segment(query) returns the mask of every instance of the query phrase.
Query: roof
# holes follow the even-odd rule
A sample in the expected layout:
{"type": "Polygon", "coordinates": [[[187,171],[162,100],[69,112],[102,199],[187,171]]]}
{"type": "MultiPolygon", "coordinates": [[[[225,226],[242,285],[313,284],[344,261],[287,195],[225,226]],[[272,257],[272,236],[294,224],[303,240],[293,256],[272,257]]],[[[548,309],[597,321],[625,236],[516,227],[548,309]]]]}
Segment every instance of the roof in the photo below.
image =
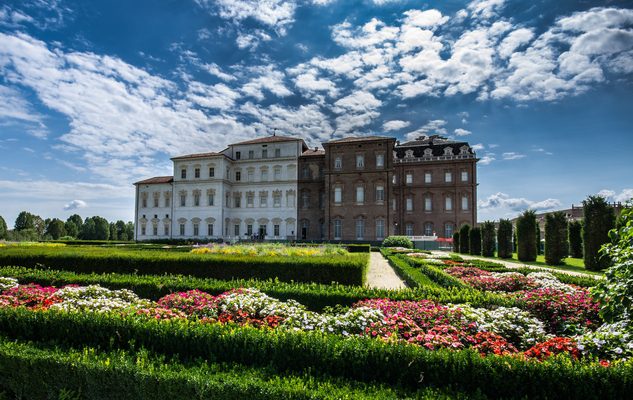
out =
{"type": "Polygon", "coordinates": [[[445,155],[444,148],[451,147],[454,155],[460,155],[462,146],[468,147],[468,154],[473,155],[475,154],[473,150],[467,142],[449,140],[438,135],[429,136],[422,136],[415,140],[400,144],[399,142],[394,148],[394,151],[398,158],[404,158],[407,150],[413,150],[413,156],[417,158],[424,156],[424,150],[431,148],[432,156],[436,157],[445,155]]]}
{"type": "Polygon", "coordinates": [[[323,156],[325,155],[325,151],[321,149],[311,149],[304,151],[301,155],[302,157],[309,156],[323,156]]]}
{"type": "Polygon", "coordinates": [[[134,183],[134,185],[145,184],[160,184],[169,183],[173,182],[173,176],[162,176],[158,177],[154,177],[140,181],[134,183]]]}
{"type": "Polygon", "coordinates": [[[392,137],[382,136],[363,136],[361,137],[348,137],[329,141],[329,142],[326,143],[342,143],[357,142],[362,141],[383,140],[387,139],[396,140],[392,137]]]}
{"type": "Polygon", "coordinates": [[[423,135],[414,140],[400,144],[399,142],[395,147],[404,146],[417,146],[440,145],[453,144],[457,143],[464,144],[468,144],[465,142],[457,142],[443,137],[439,135],[433,135],[429,136],[423,135]]]}
{"type": "Polygon", "coordinates": [[[206,153],[198,153],[179,156],[173,157],[172,156],[171,160],[183,159],[200,158],[204,158],[216,156],[225,156],[225,154],[214,152],[208,152],[206,153]]]}
{"type": "Polygon", "coordinates": [[[294,141],[303,141],[303,139],[294,137],[282,136],[274,135],[270,136],[258,138],[241,142],[230,144],[233,145],[239,145],[258,144],[273,143],[277,142],[294,141]]]}

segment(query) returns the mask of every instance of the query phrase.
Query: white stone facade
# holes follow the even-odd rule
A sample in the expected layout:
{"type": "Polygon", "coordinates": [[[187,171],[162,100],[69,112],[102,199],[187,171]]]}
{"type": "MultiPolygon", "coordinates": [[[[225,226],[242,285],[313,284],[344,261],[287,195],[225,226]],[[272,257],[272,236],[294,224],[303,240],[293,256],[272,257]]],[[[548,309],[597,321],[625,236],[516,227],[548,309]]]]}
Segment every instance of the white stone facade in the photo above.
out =
{"type": "Polygon", "coordinates": [[[295,238],[297,227],[297,208],[298,158],[307,147],[301,139],[273,136],[230,145],[219,153],[194,154],[172,158],[174,168],[172,177],[158,177],[136,183],[136,240],[169,239],[220,239],[228,240],[254,238],[269,240],[291,240],[295,238]]]}

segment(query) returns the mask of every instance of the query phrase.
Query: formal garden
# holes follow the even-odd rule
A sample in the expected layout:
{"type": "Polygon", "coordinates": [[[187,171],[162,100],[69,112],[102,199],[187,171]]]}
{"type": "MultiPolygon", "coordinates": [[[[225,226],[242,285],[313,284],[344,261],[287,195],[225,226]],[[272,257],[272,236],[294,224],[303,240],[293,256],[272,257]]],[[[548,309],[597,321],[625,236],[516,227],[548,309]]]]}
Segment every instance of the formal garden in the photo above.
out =
{"type": "Polygon", "coordinates": [[[179,246],[162,244],[0,243],[0,390],[6,398],[246,398],[597,398],[627,398],[633,390],[633,332],[631,321],[633,290],[633,210],[625,208],[598,259],[609,266],[601,277],[525,267],[513,269],[491,260],[471,260],[454,253],[441,255],[411,248],[405,239],[388,238],[380,249],[362,245],[306,245],[260,244],[179,246]],[[372,289],[365,285],[370,251],[380,251],[409,288],[400,290],[372,289]]]}

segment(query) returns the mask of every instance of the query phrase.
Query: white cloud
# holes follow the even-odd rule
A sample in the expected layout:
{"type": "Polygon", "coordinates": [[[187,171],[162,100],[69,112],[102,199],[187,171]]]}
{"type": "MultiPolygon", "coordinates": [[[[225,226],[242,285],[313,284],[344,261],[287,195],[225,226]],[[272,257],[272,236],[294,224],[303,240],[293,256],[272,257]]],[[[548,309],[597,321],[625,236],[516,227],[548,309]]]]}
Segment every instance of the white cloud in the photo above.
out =
{"type": "Polygon", "coordinates": [[[202,68],[208,72],[208,73],[217,77],[224,81],[232,81],[236,80],[236,77],[230,74],[223,72],[219,66],[215,63],[213,63],[207,64],[209,63],[201,65],[201,69],[202,68]]]}
{"type": "Polygon", "coordinates": [[[520,159],[526,157],[524,154],[522,154],[514,152],[504,152],[502,155],[503,159],[506,160],[513,160],[520,159]]]}
{"type": "Polygon", "coordinates": [[[515,50],[521,46],[527,43],[534,37],[534,32],[530,29],[524,28],[520,28],[509,33],[505,39],[500,43],[498,52],[500,57],[505,59],[512,55],[515,50]]]}
{"type": "Polygon", "coordinates": [[[390,131],[399,130],[407,127],[411,125],[409,121],[397,120],[390,120],[392,121],[388,121],[383,124],[383,129],[386,131],[390,131]]]}
{"type": "Polygon", "coordinates": [[[596,194],[603,197],[608,201],[613,202],[619,202],[624,203],[632,199],[633,199],[633,188],[625,188],[619,193],[612,190],[604,189],[596,194]]]}
{"type": "Polygon", "coordinates": [[[498,15],[498,12],[503,8],[505,4],[505,0],[473,0],[467,7],[473,17],[485,20],[489,19],[498,15]]]}
{"type": "Polygon", "coordinates": [[[478,143],[471,146],[472,150],[477,152],[478,151],[483,150],[485,149],[485,145],[481,143],[478,143]]]}
{"type": "Polygon", "coordinates": [[[478,163],[478,164],[483,165],[488,165],[492,163],[492,162],[496,160],[495,155],[495,153],[487,153],[483,156],[481,157],[478,163]]]}
{"type": "Polygon", "coordinates": [[[220,83],[215,85],[208,85],[198,82],[192,82],[189,86],[188,98],[194,103],[205,108],[225,110],[231,108],[235,105],[235,101],[241,97],[240,93],[233,90],[224,84],[220,83]]]}
{"type": "Polygon", "coordinates": [[[410,10],[405,12],[404,14],[406,17],[404,23],[411,26],[427,28],[433,27],[444,24],[448,21],[448,17],[442,15],[440,11],[434,9],[422,11],[420,10],[410,10]]]}
{"type": "Polygon", "coordinates": [[[336,101],[332,110],[339,115],[336,119],[336,132],[339,134],[348,133],[354,131],[358,128],[363,127],[369,124],[380,115],[376,110],[382,105],[382,101],[378,99],[371,93],[366,91],[358,90],[349,95],[342,98],[336,101]]]}
{"type": "Polygon", "coordinates": [[[435,120],[431,120],[421,127],[414,131],[409,132],[406,136],[406,140],[414,140],[421,136],[427,136],[435,134],[443,135],[447,133],[445,126],[448,122],[444,120],[439,119],[435,120]]]}
{"type": "Polygon", "coordinates": [[[527,209],[531,209],[537,211],[544,211],[553,209],[561,206],[561,202],[559,200],[550,198],[540,201],[534,201],[523,198],[512,198],[507,194],[500,192],[490,195],[487,199],[479,200],[478,205],[480,210],[508,209],[515,212],[519,212],[527,209]]]}
{"type": "Polygon", "coordinates": [[[285,34],[287,26],[294,22],[294,14],[296,7],[296,2],[287,0],[196,0],[197,3],[204,8],[213,10],[217,4],[220,17],[232,20],[239,22],[251,18],[265,25],[275,28],[280,35],[285,34]]]}
{"type": "Polygon", "coordinates": [[[63,207],[64,210],[74,210],[79,208],[83,208],[87,207],[87,203],[85,201],[81,200],[72,200],[63,207]]]}
{"type": "Polygon", "coordinates": [[[319,76],[320,71],[316,68],[310,68],[304,65],[302,65],[288,71],[296,76],[294,78],[295,86],[307,94],[312,94],[315,92],[325,92],[332,97],[338,95],[338,90],[335,83],[331,80],[319,76]]]}
{"type": "Polygon", "coordinates": [[[27,128],[26,131],[32,135],[41,138],[46,137],[48,133],[42,117],[39,113],[35,112],[32,106],[17,89],[0,85],[0,111],[0,121],[15,123],[19,122],[26,123],[27,128]]]}
{"type": "Polygon", "coordinates": [[[471,134],[472,132],[468,130],[460,128],[458,128],[454,130],[454,133],[458,136],[466,136],[471,134]]]}
{"type": "Polygon", "coordinates": [[[373,18],[362,27],[354,29],[350,22],[346,21],[336,25],[332,28],[332,36],[334,41],[343,46],[349,48],[366,48],[378,45],[396,39],[400,29],[396,27],[387,26],[381,21],[376,18],[373,18]]]}
{"type": "Polygon", "coordinates": [[[285,86],[284,82],[285,74],[282,72],[277,70],[271,65],[265,67],[254,67],[250,69],[258,75],[258,76],[252,79],[248,83],[243,86],[241,90],[247,95],[254,97],[259,100],[263,100],[265,97],[263,91],[266,90],[279,97],[283,97],[291,95],[293,93],[285,86]]]}

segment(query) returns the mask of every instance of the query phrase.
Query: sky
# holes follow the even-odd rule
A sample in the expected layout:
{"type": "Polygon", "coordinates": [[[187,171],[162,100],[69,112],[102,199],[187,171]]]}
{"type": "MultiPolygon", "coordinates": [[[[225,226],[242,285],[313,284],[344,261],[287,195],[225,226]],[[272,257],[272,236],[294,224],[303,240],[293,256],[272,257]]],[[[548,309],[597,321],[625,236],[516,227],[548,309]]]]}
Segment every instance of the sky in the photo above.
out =
{"type": "Polygon", "coordinates": [[[134,181],[154,176],[172,175],[170,156],[222,150],[227,144],[274,133],[302,137],[310,147],[343,136],[389,135],[403,141],[432,133],[469,142],[478,153],[478,220],[513,217],[528,207],[540,211],[569,208],[592,194],[601,194],[611,201],[624,201],[633,196],[633,7],[632,1],[545,1],[475,0],[471,1],[357,0],[152,0],[125,1],[7,0],[0,3],[0,213],[11,226],[22,209],[47,217],[102,215],[109,220],[134,219],[134,181]]]}

